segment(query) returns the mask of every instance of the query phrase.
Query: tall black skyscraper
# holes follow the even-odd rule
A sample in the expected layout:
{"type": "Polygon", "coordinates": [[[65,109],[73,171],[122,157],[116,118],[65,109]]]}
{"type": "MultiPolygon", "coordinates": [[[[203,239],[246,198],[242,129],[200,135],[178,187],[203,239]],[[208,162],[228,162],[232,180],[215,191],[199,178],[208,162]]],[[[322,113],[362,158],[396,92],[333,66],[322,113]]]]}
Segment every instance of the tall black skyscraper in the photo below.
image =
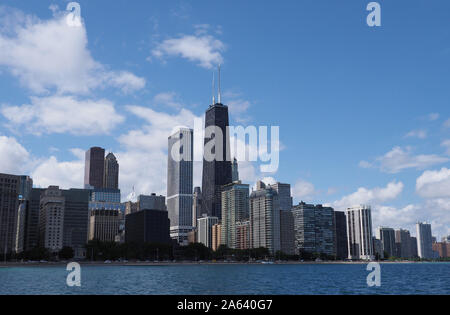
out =
{"type": "MultiPolygon", "coordinates": [[[[219,160],[218,156],[212,161],[207,161],[204,156],[203,163],[202,194],[203,195],[202,214],[207,214],[210,216],[221,218],[221,187],[232,182],[231,159],[228,148],[229,146],[229,136],[227,130],[229,124],[228,107],[221,103],[220,86],[220,80],[219,83],[219,95],[217,104],[213,96],[213,104],[207,110],[205,116],[205,128],[217,126],[222,132],[223,137],[222,146],[222,151],[223,157],[219,160]]],[[[216,135],[209,137],[205,136],[205,147],[216,135]]],[[[218,149],[214,146],[213,154],[218,149]]],[[[220,79],[220,67],[219,69],[219,81],[220,79]]]]}
{"type": "Polygon", "coordinates": [[[86,153],[85,160],[85,175],[84,182],[85,186],[91,186],[95,188],[103,188],[104,174],[104,169],[105,149],[98,147],[94,147],[89,149],[86,153]]]}
{"type": "Polygon", "coordinates": [[[104,174],[103,187],[105,188],[114,189],[118,189],[119,183],[118,185],[119,177],[119,165],[116,158],[113,153],[109,153],[106,157],[104,161],[104,174]]]}

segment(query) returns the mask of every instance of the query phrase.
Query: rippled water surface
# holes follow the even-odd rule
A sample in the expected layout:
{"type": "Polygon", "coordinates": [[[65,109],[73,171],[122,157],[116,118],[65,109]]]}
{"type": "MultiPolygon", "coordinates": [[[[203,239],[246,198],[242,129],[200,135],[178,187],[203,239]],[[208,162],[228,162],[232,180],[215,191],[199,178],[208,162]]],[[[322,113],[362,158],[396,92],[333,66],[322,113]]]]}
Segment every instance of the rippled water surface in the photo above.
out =
{"type": "Polygon", "coordinates": [[[68,274],[64,266],[56,267],[22,267],[0,268],[0,294],[197,294],[318,294],[450,294],[450,263],[418,263],[414,264],[381,264],[381,288],[367,287],[366,278],[369,273],[366,269],[366,265],[353,264],[341,265],[332,264],[290,265],[183,265],[161,266],[82,266],[81,287],[71,288],[66,285],[66,278],[68,274]]]}

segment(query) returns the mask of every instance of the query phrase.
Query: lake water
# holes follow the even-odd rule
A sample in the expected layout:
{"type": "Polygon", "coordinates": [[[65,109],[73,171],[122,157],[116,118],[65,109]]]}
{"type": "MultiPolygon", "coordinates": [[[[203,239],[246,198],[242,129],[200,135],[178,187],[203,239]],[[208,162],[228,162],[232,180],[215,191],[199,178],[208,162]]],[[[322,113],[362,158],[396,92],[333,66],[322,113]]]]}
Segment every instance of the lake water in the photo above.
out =
{"type": "Polygon", "coordinates": [[[68,273],[64,266],[52,267],[14,267],[0,268],[0,294],[162,294],[199,295],[216,294],[220,295],[291,294],[450,294],[450,263],[417,263],[413,264],[381,264],[381,287],[368,287],[366,279],[369,272],[364,264],[347,264],[343,265],[331,264],[275,265],[180,265],[156,266],[81,266],[81,287],[67,287],[66,280],[68,273]]]}

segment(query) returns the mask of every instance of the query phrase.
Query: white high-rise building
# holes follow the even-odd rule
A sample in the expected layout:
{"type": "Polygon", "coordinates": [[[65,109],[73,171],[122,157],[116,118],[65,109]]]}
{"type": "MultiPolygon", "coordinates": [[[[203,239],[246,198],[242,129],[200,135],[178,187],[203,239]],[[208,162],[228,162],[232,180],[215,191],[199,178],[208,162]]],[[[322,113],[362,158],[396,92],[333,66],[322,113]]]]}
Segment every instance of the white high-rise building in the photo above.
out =
{"type": "Polygon", "coordinates": [[[280,220],[280,210],[278,194],[276,190],[270,187],[266,187],[263,182],[258,182],[257,185],[258,190],[251,193],[250,198],[250,214],[251,236],[251,246],[254,248],[258,248],[263,247],[268,249],[271,254],[274,254],[281,249],[280,220]]]}
{"type": "Polygon", "coordinates": [[[431,224],[423,223],[418,222],[416,225],[417,239],[418,254],[420,258],[427,259],[433,259],[432,240],[431,224]]]}
{"type": "Polygon", "coordinates": [[[372,229],[371,210],[370,206],[361,205],[349,208],[346,210],[347,224],[348,254],[348,259],[374,260],[374,255],[373,240],[372,229]]]}
{"type": "Polygon", "coordinates": [[[168,166],[167,189],[167,209],[170,221],[170,232],[171,238],[176,240],[180,245],[188,245],[188,233],[194,229],[193,225],[193,215],[192,211],[193,207],[193,129],[181,128],[168,138],[168,166]]]}
{"type": "Polygon", "coordinates": [[[218,224],[219,220],[217,217],[208,217],[205,213],[203,217],[198,219],[197,228],[197,235],[198,243],[200,243],[204,244],[207,248],[212,248],[213,244],[212,233],[212,227],[217,224],[218,224]]]}

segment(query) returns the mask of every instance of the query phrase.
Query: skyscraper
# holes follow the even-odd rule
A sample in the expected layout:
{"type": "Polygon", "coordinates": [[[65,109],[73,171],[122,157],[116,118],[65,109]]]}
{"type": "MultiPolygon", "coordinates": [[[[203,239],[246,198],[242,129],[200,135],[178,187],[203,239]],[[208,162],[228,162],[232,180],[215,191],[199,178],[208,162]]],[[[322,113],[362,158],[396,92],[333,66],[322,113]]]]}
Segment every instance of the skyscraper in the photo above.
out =
{"type": "Polygon", "coordinates": [[[225,245],[230,248],[236,248],[237,244],[236,239],[236,226],[237,222],[247,220],[249,216],[249,185],[243,184],[239,181],[223,186],[221,199],[222,205],[221,238],[221,244],[225,245]]]}
{"type": "MultiPolygon", "coordinates": [[[[205,116],[205,130],[203,167],[202,182],[203,206],[202,213],[221,218],[221,187],[232,182],[231,159],[229,147],[230,147],[228,129],[229,124],[228,107],[221,103],[220,86],[219,82],[219,95],[217,104],[213,96],[213,103],[207,110],[205,116]],[[216,157],[207,156],[210,153],[216,157]]],[[[219,80],[220,78],[220,67],[219,69],[219,80]]]]}
{"type": "Polygon", "coordinates": [[[351,259],[374,260],[374,255],[373,240],[372,229],[371,210],[370,206],[361,205],[353,207],[347,209],[346,218],[347,216],[348,249],[349,251],[348,258],[351,259]]]}
{"type": "Polygon", "coordinates": [[[377,240],[378,238],[381,242],[383,253],[385,252],[389,257],[393,256],[396,256],[396,247],[395,236],[395,232],[393,228],[385,227],[378,227],[376,234],[377,240]]]}
{"type": "Polygon", "coordinates": [[[348,255],[347,229],[345,212],[339,211],[335,211],[334,213],[335,219],[334,217],[335,223],[335,238],[336,258],[342,260],[347,259],[348,255]]]}
{"type": "Polygon", "coordinates": [[[40,203],[39,226],[39,241],[40,247],[44,247],[54,253],[56,253],[63,248],[64,232],[65,201],[65,197],[62,195],[62,191],[56,186],[51,186],[42,194],[40,203]]]}
{"type": "Polygon", "coordinates": [[[85,188],[103,188],[104,179],[105,159],[105,149],[98,147],[93,147],[86,151],[85,158],[85,173],[84,182],[85,188]]]}
{"type": "Polygon", "coordinates": [[[170,234],[172,239],[176,239],[181,244],[188,245],[188,234],[193,228],[192,224],[193,194],[193,129],[181,128],[168,138],[168,165],[167,188],[167,209],[170,221],[170,234]]]}
{"type": "Polygon", "coordinates": [[[109,153],[106,157],[104,161],[104,171],[103,188],[112,189],[118,189],[119,187],[119,165],[116,158],[113,153],[109,153]]]}
{"type": "Polygon", "coordinates": [[[146,209],[152,209],[156,210],[167,211],[166,203],[166,199],[165,196],[159,195],[155,195],[157,194],[153,193],[150,195],[139,195],[137,201],[137,211],[143,210],[146,209]]]}
{"type": "Polygon", "coordinates": [[[416,225],[417,238],[418,250],[418,254],[420,258],[425,259],[429,259],[433,258],[432,243],[432,239],[431,224],[424,223],[418,222],[416,225]]]}
{"type": "Polygon", "coordinates": [[[261,182],[257,185],[260,189],[251,193],[250,198],[250,214],[251,238],[252,248],[256,248],[263,247],[268,249],[271,254],[274,254],[281,249],[280,232],[280,209],[277,191],[270,187],[270,186],[266,188],[264,184],[261,182]]]}

